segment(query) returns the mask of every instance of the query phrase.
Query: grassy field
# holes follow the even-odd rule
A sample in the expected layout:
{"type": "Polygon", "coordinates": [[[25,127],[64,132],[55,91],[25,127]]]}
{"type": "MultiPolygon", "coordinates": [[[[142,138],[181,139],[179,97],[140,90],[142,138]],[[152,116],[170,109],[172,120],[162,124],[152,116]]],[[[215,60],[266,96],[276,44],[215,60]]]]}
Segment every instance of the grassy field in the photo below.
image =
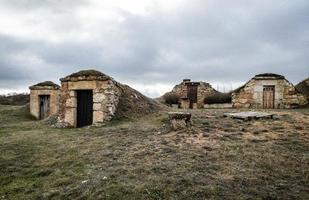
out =
{"type": "Polygon", "coordinates": [[[34,121],[29,117],[25,108],[16,106],[0,106],[0,199],[153,199],[287,199],[309,199],[309,109],[277,111],[278,119],[270,120],[242,121],[221,117],[226,110],[201,110],[193,112],[193,127],[187,130],[175,131],[169,131],[165,113],[160,113],[149,115],[141,119],[113,121],[104,127],[88,127],[77,129],[57,129],[49,127],[46,122],[34,121]]]}

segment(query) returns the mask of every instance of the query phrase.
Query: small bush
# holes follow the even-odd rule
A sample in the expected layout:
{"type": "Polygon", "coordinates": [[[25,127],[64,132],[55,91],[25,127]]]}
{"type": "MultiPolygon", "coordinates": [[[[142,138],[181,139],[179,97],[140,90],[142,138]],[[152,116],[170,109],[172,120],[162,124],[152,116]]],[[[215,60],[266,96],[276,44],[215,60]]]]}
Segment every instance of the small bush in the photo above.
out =
{"type": "Polygon", "coordinates": [[[174,93],[166,93],[163,97],[164,100],[166,104],[172,105],[173,104],[178,104],[179,102],[179,95],[178,95],[174,93]]]}
{"type": "Polygon", "coordinates": [[[204,101],[205,104],[214,104],[227,103],[231,103],[231,93],[218,93],[220,92],[216,93],[212,95],[205,98],[204,101]]]}

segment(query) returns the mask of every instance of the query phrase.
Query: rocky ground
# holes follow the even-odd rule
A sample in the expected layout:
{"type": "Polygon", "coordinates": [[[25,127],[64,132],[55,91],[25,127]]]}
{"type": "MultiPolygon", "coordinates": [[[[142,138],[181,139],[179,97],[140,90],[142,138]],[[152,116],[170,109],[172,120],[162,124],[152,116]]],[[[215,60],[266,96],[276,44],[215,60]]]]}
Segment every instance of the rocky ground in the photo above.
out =
{"type": "Polygon", "coordinates": [[[0,106],[0,199],[309,199],[309,108],[305,109],[274,111],[277,115],[276,119],[244,121],[223,117],[223,112],[233,112],[237,110],[203,110],[193,111],[193,126],[189,129],[174,131],[169,130],[166,112],[162,112],[148,115],[142,118],[117,120],[111,122],[104,127],[88,127],[77,129],[57,129],[49,127],[47,121],[43,122],[35,121],[28,117],[26,108],[17,106],[0,106]]]}

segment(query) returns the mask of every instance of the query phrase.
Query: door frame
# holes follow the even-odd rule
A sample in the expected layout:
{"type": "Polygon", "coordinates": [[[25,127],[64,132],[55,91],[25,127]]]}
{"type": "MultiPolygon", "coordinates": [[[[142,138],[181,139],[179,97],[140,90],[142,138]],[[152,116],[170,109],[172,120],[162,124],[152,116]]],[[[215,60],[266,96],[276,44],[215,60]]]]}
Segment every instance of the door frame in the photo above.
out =
{"type": "Polygon", "coordinates": [[[39,119],[42,120],[47,118],[50,114],[50,95],[48,94],[41,94],[43,95],[38,95],[39,101],[38,100],[39,106],[39,119]],[[45,114],[42,114],[42,110],[43,110],[41,105],[42,101],[45,97],[47,101],[47,111],[46,109],[45,114]]]}
{"type": "Polygon", "coordinates": [[[189,101],[189,108],[192,109],[194,108],[194,103],[197,103],[198,99],[198,89],[199,83],[192,82],[194,83],[188,83],[186,84],[187,88],[187,97],[189,101]],[[192,89],[193,87],[195,91],[196,89],[196,94],[194,98],[195,99],[191,99],[191,96],[189,96],[189,90],[190,86],[192,89]]]}
{"type": "MultiPolygon", "coordinates": [[[[275,85],[263,85],[263,97],[262,101],[263,99],[262,105],[263,103],[263,109],[274,109],[275,107],[275,85]],[[266,90],[265,89],[267,88],[272,88],[272,90],[271,90],[273,94],[272,97],[273,98],[272,101],[272,106],[271,108],[266,105],[269,103],[265,103],[265,94],[266,90]]],[[[270,91],[269,89],[268,91],[270,91]]]]}
{"type": "Polygon", "coordinates": [[[93,90],[91,89],[82,89],[80,90],[75,90],[76,96],[76,126],[77,128],[91,125],[93,124],[93,90]],[[80,100],[79,96],[80,94],[78,93],[86,92],[86,91],[90,93],[91,100],[92,101],[87,103],[89,103],[88,108],[89,106],[88,110],[90,107],[91,113],[89,113],[89,118],[90,116],[91,120],[89,120],[89,124],[87,121],[87,124],[80,124],[80,116],[81,118],[80,113],[82,111],[79,111],[80,107],[79,108],[80,104],[80,100]]]}

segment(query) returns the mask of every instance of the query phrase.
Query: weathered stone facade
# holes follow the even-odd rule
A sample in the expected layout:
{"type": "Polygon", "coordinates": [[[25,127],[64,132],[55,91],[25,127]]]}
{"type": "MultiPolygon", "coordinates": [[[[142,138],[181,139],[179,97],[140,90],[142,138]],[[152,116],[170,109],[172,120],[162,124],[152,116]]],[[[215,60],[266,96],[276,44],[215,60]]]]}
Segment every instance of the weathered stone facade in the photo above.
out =
{"type": "Polygon", "coordinates": [[[188,98],[188,85],[196,85],[197,87],[197,99],[196,103],[193,103],[193,109],[202,108],[204,107],[204,101],[205,97],[210,96],[216,93],[216,92],[209,83],[201,82],[191,82],[191,80],[189,79],[184,79],[182,83],[178,85],[176,85],[171,92],[177,94],[180,98],[180,107],[184,109],[188,109],[190,104],[190,100],[188,98]]]}
{"type": "Polygon", "coordinates": [[[110,77],[96,70],[83,70],[60,79],[61,83],[61,87],[51,82],[47,81],[30,87],[31,93],[30,106],[31,114],[35,116],[37,119],[41,119],[39,102],[43,103],[41,107],[49,115],[57,115],[57,123],[52,125],[55,127],[78,127],[90,125],[101,125],[113,118],[118,119],[122,118],[137,117],[156,112],[163,109],[162,105],[156,101],[145,96],[126,85],[121,84],[117,82],[110,77]],[[42,94],[45,98],[40,98],[42,94]]]}
{"type": "Polygon", "coordinates": [[[59,117],[60,120],[72,127],[76,127],[77,123],[77,102],[76,91],[81,90],[92,90],[93,96],[93,120],[92,124],[98,125],[110,120],[111,120],[115,113],[119,100],[120,92],[116,82],[112,78],[105,75],[99,72],[85,74],[81,71],[61,79],[61,97],[59,117]]]}
{"type": "Polygon", "coordinates": [[[40,83],[29,87],[30,91],[30,114],[36,118],[36,119],[40,119],[40,96],[49,96],[49,105],[48,114],[50,115],[54,115],[58,114],[59,106],[60,90],[60,86],[52,82],[48,81],[40,83]]]}
{"type": "Polygon", "coordinates": [[[258,74],[243,86],[239,88],[232,93],[232,103],[234,108],[264,108],[263,103],[265,101],[264,96],[263,89],[268,86],[274,87],[273,108],[291,108],[307,104],[308,103],[305,96],[298,91],[293,85],[293,84],[286,80],[283,76],[275,74],[258,74]]]}
{"type": "MultiPolygon", "coordinates": [[[[180,108],[185,109],[189,109],[190,107],[190,101],[187,97],[184,97],[180,98],[180,108]]],[[[197,106],[195,105],[197,104],[193,105],[193,106],[197,106]]]]}

